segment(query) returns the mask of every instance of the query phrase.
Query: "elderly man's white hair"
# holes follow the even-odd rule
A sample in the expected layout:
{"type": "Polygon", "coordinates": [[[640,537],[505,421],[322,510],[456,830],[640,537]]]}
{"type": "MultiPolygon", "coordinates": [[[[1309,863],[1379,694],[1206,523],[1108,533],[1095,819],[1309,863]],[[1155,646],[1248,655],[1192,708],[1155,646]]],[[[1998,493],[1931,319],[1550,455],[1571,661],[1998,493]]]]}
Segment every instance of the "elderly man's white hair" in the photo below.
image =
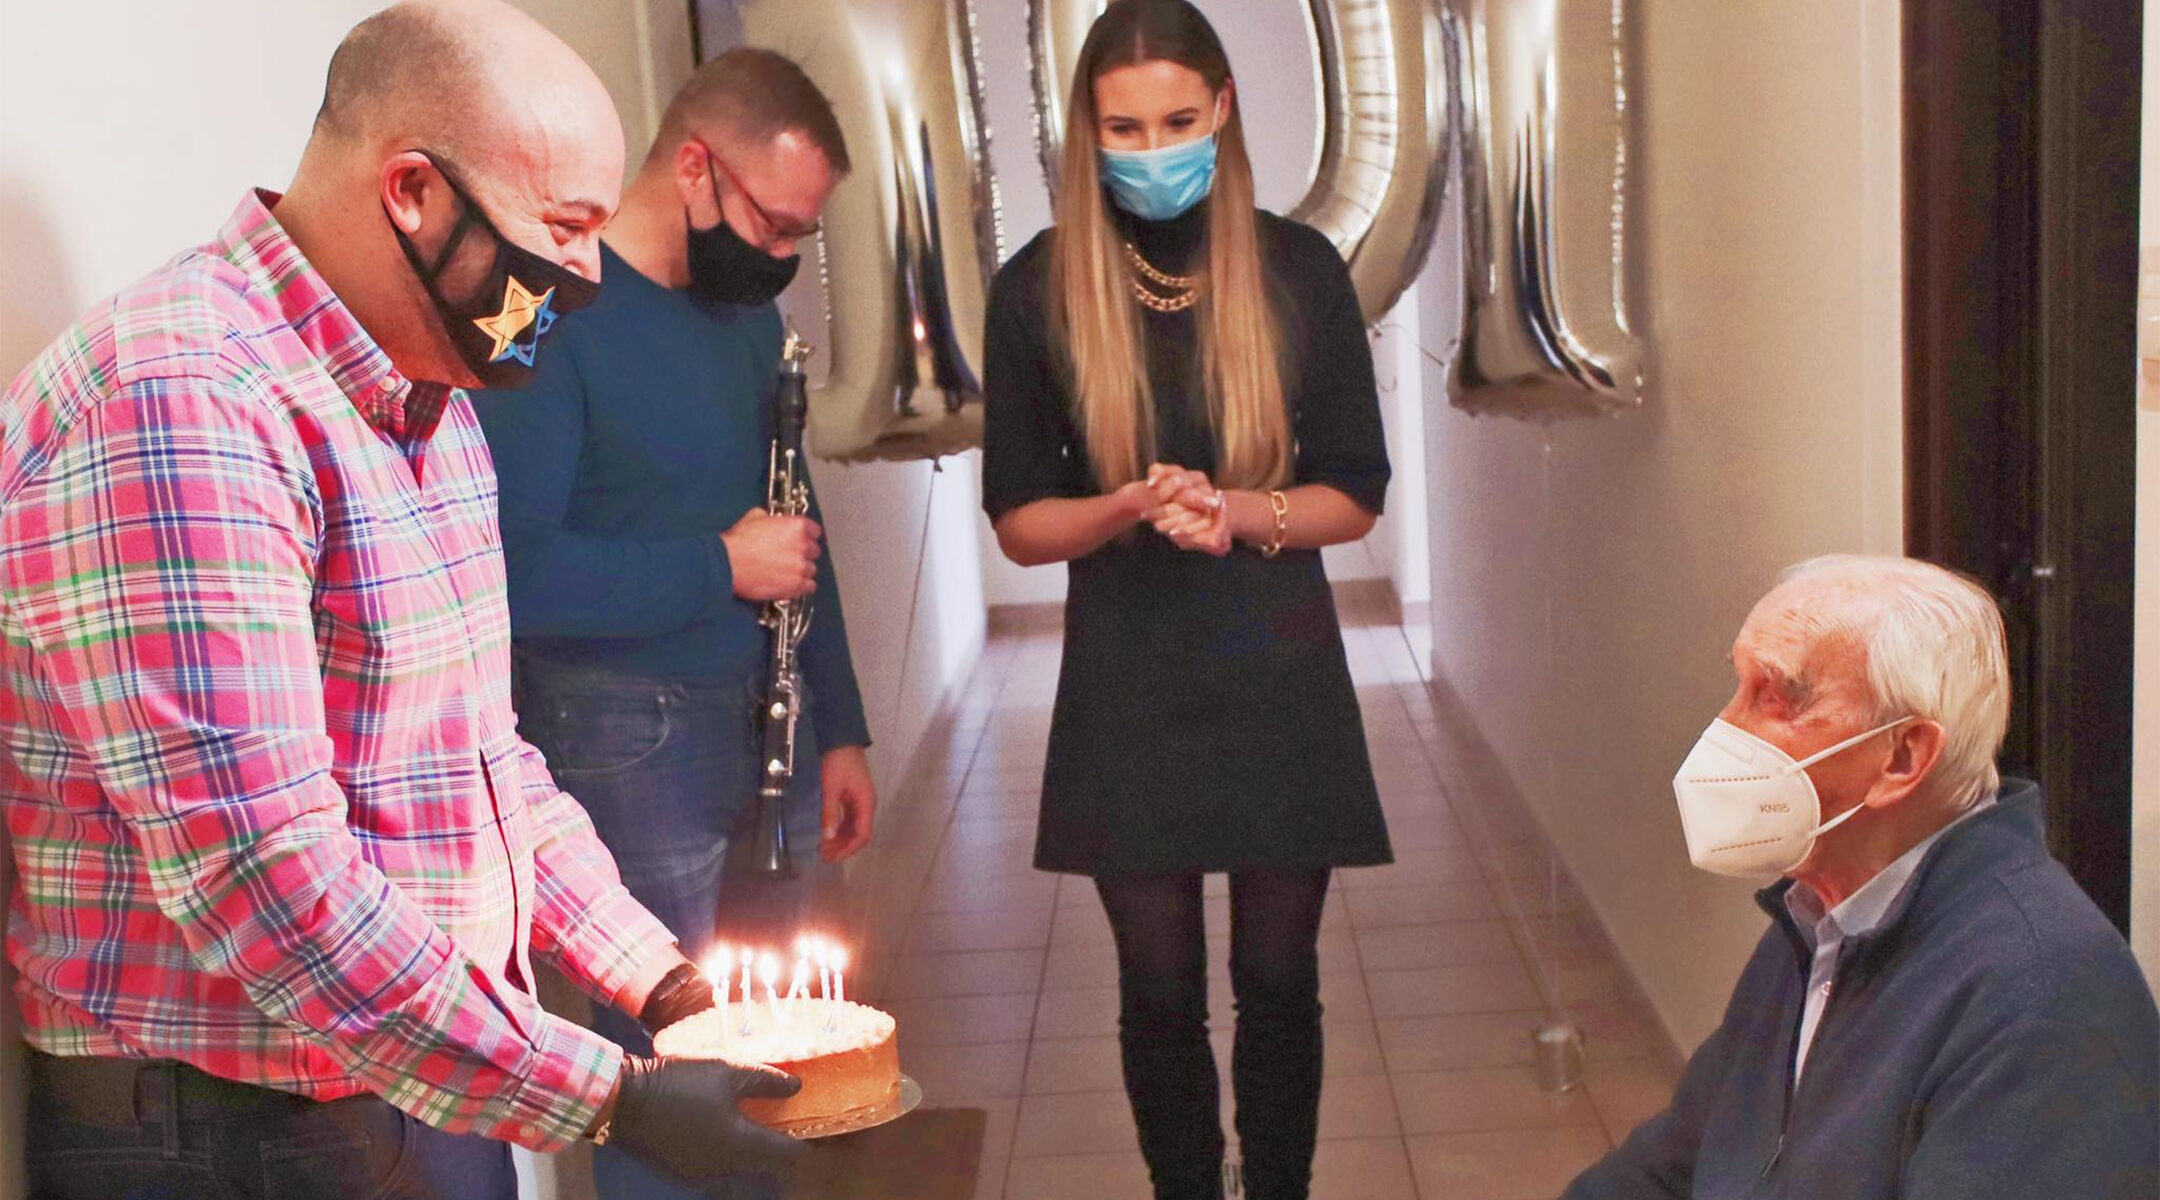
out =
{"type": "Polygon", "coordinates": [[[1911,715],[1937,722],[1945,731],[1945,746],[1928,791],[1950,807],[1961,811],[1997,792],[2001,783],[1995,762],[2007,729],[2010,689],[2003,622],[1995,599],[1976,582],[1936,565],[1898,556],[1829,555],[1797,563],[1780,576],[1781,589],[1792,589],[1789,612],[1797,625],[1815,637],[1847,636],[1862,649],[1878,722],[1911,715]]]}

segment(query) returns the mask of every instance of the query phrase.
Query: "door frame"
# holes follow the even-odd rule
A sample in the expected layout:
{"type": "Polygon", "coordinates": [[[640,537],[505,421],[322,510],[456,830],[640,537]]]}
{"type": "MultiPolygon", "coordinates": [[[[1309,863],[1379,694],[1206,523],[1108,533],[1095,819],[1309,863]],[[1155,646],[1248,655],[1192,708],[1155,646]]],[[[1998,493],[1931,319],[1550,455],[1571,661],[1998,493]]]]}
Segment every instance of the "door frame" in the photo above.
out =
{"type": "Polygon", "coordinates": [[[2117,927],[2127,930],[2130,876],[2137,262],[2142,5],[2136,0],[1903,0],[1907,552],[1979,577],[2003,602],[2014,684],[2005,770],[2038,778],[2046,798],[2051,848],[2117,927]]]}

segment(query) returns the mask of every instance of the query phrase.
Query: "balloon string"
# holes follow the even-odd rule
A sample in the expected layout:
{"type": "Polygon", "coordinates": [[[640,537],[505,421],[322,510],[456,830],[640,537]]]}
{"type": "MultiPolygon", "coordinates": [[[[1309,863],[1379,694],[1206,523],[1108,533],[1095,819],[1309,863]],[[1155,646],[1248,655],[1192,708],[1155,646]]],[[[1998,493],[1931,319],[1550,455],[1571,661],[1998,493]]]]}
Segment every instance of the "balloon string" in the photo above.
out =
{"type": "Polygon", "coordinates": [[[925,514],[918,544],[917,563],[911,593],[911,600],[903,642],[903,655],[894,688],[894,697],[889,711],[897,716],[907,680],[907,671],[916,639],[916,620],[920,604],[923,574],[927,558],[927,544],[932,524],[936,483],[943,470],[941,457],[931,460],[932,469],[925,497],[925,514]]]}
{"type": "MultiPolygon", "coordinates": [[[[1547,883],[1546,935],[1542,938],[1520,888],[1497,867],[1500,837],[1475,805],[1454,809],[1465,823],[1494,868],[1485,876],[1501,904],[1503,919],[1512,924],[1550,1018],[1565,1021],[1568,1006],[1560,984],[1558,939],[1560,875],[1557,853],[1543,837],[1538,839],[1545,856],[1547,883]]],[[[1554,598],[1554,565],[1557,555],[1554,538],[1553,451],[1550,425],[1541,425],[1540,523],[1546,540],[1543,551],[1545,583],[1542,593],[1544,640],[1542,669],[1547,710],[1552,712],[1557,692],[1555,633],[1557,625],[1554,598]]],[[[1420,659],[1406,623],[1397,625],[1397,632],[1421,679],[1430,684],[1429,663],[1420,659]]],[[[1549,748],[1542,759],[1546,794],[1552,794],[1556,778],[1557,758],[1549,748]]],[[[1411,336],[1420,353],[1444,370],[1452,368],[1450,360],[1431,351],[1411,336]]],[[[1409,330],[1399,322],[1383,322],[1370,329],[1411,335],[1409,330]]],[[[1445,348],[1451,355],[1461,343],[1457,338],[1445,348]]],[[[1402,383],[1399,372],[1394,387],[1402,383]]]]}
{"type": "Polygon", "coordinates": [[[1424,358],[1443,368],[1451,367],[1453,354],[1460,345],[1460,337],[1452,339],[1437,353],[1426,346],[1413,330],[1397,321],[1388,321],[1369,326],[1374,333],[1392,332],[1404,335],[1424,358]]]}
{"type": "MultiPolygon", "coordinates": [[[[1557,544],[1556,528],[1553,518],[1553,448],[1550,425],[1541,426],[1541,522],[1546,542],[1543,603],[1545,656],[1544,671],[1547,695],[1546,712],[1557,713],[1558,696],[1555,603],[1557,544]]],[[[1548,840],[1543,845],[1547,865],[1548,897],[1545,926],[1545,982],[1557,1020],[1566,1020],[1566,994],[1560,986],[1558,951],[1560,872],[1557,850],[1548,840]]],[[[1544,753],[1545,792],[1548,804],[1554,800],[1556,785],[1556,754],[1549,741],[1544,753]]]]}

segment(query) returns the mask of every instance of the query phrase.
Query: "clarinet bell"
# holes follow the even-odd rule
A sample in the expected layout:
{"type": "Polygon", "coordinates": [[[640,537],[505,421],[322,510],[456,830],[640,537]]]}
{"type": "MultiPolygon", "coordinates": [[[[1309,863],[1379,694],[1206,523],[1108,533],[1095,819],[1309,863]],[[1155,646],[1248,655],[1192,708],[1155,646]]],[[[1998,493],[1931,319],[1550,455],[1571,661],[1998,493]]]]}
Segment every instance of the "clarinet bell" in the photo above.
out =
{"type": "Polygon", "coordinates": [[[755,801],[755,818],[752,830],[751,856],[747,868],[751,874],[766,880],[789,880],[797,876],[784,819],[784,789],[777,795],[762,788],[755,801]]]}

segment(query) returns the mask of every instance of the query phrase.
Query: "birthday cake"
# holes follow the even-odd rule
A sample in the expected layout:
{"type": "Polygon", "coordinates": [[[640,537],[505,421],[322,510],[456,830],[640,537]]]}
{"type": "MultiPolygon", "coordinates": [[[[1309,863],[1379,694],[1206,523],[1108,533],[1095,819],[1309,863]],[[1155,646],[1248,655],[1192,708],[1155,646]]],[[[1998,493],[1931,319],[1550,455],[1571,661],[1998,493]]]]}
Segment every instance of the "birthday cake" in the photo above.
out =
{"type": "Polygon", "coordinates": [[[656,1053],[665,1056],[723,1059],[736,1064],[768,1064],[802,1079],[801,1092],[785,1100],[746,1099],[740,1103],[745,1116],[781,1132],[804,1136],[871,1123],[900,1106],[901,1083],[894,1018],[883,1011],[853,1002],[808,999],[798,1002],[739,1004],[705,1010],[663,1029],[654,1039],[656,1053]]]}

